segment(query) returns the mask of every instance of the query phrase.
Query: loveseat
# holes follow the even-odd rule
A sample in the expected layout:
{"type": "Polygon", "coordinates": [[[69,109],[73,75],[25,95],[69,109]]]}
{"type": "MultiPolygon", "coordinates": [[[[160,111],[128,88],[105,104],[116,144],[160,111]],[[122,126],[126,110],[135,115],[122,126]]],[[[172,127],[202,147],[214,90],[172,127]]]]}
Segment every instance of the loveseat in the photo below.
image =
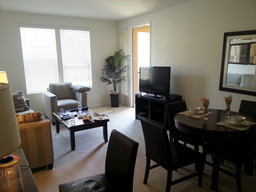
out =
{"type": "Polygon", "coordinates": [[[51,126],[51,122],[47,119],[42,119],[42,116],[40,112],[35,112],[30,108],[30,104],[29,100],[24,98],[24,95],[22,91],[17,91],[12,94],[16,113],[16,117],[20,133],[21,141],[21,147],[22,147],[27,159],[31,169],[48,166],[50,170],[53,166],[54,158],[52,141],[51,126]]]}

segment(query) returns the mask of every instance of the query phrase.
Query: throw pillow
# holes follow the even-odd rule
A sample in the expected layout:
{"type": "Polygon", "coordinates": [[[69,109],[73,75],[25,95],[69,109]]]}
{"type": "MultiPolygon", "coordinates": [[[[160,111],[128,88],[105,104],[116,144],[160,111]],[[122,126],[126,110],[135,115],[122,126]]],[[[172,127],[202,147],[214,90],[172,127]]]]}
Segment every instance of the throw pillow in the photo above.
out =
{"type": "Polygon", "coordinates": [[[23,123],[34,122],[42,120],[42,116],[40,112],[36,112],[32,113],[28,113],[19,115],[16,116],[18,123],[23,123]]]}
{"type": "Polygon", "coordinates": [[[25,111],[30,109],[29,108],[26,103],[25,100],[24,93],[21,91],[17,91],[13,93],[12,94],[13,100],[16,113],[19,112],[25,111]]]}

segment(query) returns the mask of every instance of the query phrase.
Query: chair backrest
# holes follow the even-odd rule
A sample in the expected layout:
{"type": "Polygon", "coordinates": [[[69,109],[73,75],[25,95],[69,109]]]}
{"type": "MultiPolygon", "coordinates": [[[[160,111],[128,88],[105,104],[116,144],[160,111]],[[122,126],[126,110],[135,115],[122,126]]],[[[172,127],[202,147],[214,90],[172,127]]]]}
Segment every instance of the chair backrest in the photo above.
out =
{"type": "Polygon", "coordinates": [[[74,94],[71,88],[72,84],[71,82],[67,82],[65,83],[50,83],[49,86],[49,91],[54,94],[56,95],[58,100],[63,99],[74,99],[74,94]]]}
{"type": "Polygon", "coordinates": [[[250,127],[247,134],[247,140],[249,148],[248,150],[250,154],[253,158],[256,158],[256,125],[254,125],[250,127]]]}
{"type": "Polygon", "coordinates": [[[150,121],[143,119],[141,119],[142,128],[144,136],[146,152],[146,156],[158,164],[166,169],[169,169],[171,164],[171,158],[172,156],[171,151],[171,147],[166,130],[164,127],[150,121]]]}
{"type": "Polygon", "coordinates": [[[248,115],[254,118],[255,122],[256,120],[256,102],[252,101],[242,100],[241,101],[239,109],[239,113],[241,113],[247,115],[248,115]]]}
{"type": "Polygon", "coordinates": [[[169,103],[167,106],[167,115],[169,128],[169,132],[170,138],[173,138],[175,134],[175,129],[176,131],[175,127],[174,116],[178,113],[184,111],[188,110],[187,109],[187,106],[185,101],[177,101],[179,102],[169,103]]]}
{"type": "Polygon", "coordinates": [[[133,140],[121,133],[114,129],[111,133],[107,151],[105,167],[105,173],[110,181],[111,187],[113,191],[132,192],[133,188],[133,181],[135,165],[138,147],[139,143],[133,140]]]}
{"type": "MultiPolygon", "coordinates": [[[[240,106],[239,109],[239,113],[243,113],[242,114],[251,116],[253,119],[253,121],[256,121],[256,103],[255,101],[241,100],[240,106]]],[[[256,155],[256,126],[254,125],[253,127],[252,125],[248,131],[247,136],[247,140],[249,148],[248,150],[249,150],[250,155],[252,155],[255,159],[256,155]]]]}

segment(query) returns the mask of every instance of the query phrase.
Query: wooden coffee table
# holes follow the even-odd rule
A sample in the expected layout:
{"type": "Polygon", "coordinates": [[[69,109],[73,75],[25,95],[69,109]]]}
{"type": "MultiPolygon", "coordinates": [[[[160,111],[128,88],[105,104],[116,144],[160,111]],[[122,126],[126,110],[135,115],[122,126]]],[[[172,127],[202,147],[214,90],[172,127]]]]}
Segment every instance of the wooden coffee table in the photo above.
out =
{"type": "MultiPolygon", "coordinates": [[[[53,112],[54,117],[55,115],[56,121],[56,132],[59,133],[60,128],[60,124],[64,125],[69,131],[70,133],[70,137],[71,149],[72,151],[75,150],[75,132],[85,130],[99,127],[103,127],[103,137],[105,142],[108,142],[108,137],[107,122],[110,120],[107,118],[105,118],[102,120],[84,121],[83,119],[79,119],[76,117],[65,120],[62,120],[60,112],[53,112]]],[[[89,109],[85,111],[82,112],[90,112],[91,115],[95,118],[99,117],[100,115],[95,112],[94,112],[89,109]]]]}

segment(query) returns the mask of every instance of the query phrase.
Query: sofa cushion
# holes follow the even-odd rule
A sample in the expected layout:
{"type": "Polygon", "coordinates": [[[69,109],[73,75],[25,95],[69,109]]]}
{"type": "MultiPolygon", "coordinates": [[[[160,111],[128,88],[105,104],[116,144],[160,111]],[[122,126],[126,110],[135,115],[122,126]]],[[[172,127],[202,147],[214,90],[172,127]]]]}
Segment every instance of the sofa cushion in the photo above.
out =
{"type": "Polygon", "coordinates": [[[38,121],[42,120],[42,116],[40,112],[36,112],[32,113],[28,113],[19,115],[16,116],[18,123],[25,123],[38,121]]]}
{"type": "Polygon", "coordinates": [[[58,100],[61,99],[74,99],[74,95],[72,90],[71,88],[72,84],[71,82],[68,82],[64,83],[50,83],[49,86],[49,91],[54,94],[56,95],[58,100]]]}
{"type": "Polygon", "coordinates": [[[19,112],[21,112],[29,110],[29,108],[25,101],[24,93],[21,91],[15,91],[17,92],[13,92],[12,95],[15,109],[16,113],[19,112]]]}
{"type": "Polygon", "coordinates": [[[254,75],[250,74],[246,74],[242,75],[241,83],[240,86],[248,87],[252,88],[253,87],[254,79],[254,75]]]}
{"type": "Polygon", "coordinates": [[[240,86],[242,75],[243,74],[240,74],[228,73],[227,78],[227,84],[230,85],[235,85],[240,86]]]}
{"type": "Polygon", "coordinates": [[[79,101],[71,99],[61,99],[63,100],[59,100],[58,99],[57,104],[59,108],[60,110],[60,108],[67,109],[77,108],[79,103],[79,101]]]}

